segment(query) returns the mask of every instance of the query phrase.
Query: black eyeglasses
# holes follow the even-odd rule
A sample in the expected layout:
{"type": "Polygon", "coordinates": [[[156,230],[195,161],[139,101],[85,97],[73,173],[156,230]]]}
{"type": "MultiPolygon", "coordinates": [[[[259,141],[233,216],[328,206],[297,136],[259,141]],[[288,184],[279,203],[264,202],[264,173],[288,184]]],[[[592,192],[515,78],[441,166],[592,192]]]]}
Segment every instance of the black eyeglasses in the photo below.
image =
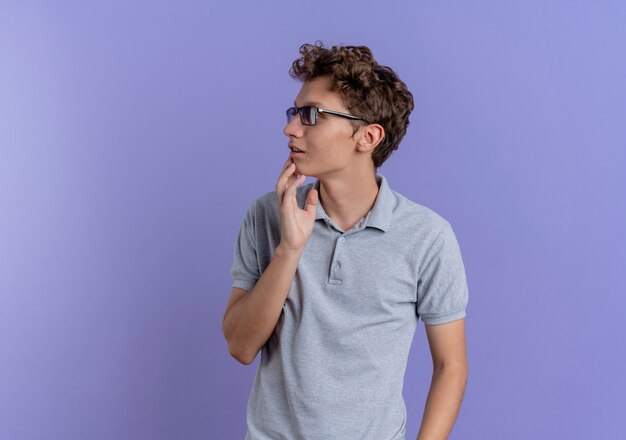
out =
{"type": "Polygon", "coordinates": [[[360,120],[366,122],[364,119],[356,116],[344,113],[311,106],[303,106],[301,107],[291,107],[286,110],[287,122],[291,122],[296,115],[300,113],[300,120],[303,125],[312,126],[316,125],[318,118],[318,114],[323,113],[355,120],[360,120]]]}

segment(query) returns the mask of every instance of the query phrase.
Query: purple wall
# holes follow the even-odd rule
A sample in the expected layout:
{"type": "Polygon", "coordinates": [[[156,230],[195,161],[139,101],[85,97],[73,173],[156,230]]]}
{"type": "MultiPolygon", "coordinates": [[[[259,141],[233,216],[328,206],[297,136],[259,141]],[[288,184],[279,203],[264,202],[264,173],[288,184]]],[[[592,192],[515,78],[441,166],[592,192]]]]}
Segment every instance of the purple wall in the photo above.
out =
{"type": "MultiPolygon", "coordinates": [[[[623,2],[421,2],[417,5],[358,2],[333,3],[251,2],[247,5],[206,2],[14,2],[0,4],[0,439],[241,439],[245,431],[245,407],[256,366],[243,367],[229,357],[219,324],[230,289],[230,266],[235,237],[243,215],[252,199],[271,189],[287,153],[283,114],[300,87],[286,74],[300,44],[320,39],[328,43],[368,44],[380,62],[394,67],[417,98],[412,124],[402,146],[381,169],[396,190],[450,219],[463,251],[470,288],[467,327],[471,379],[452,439],[581,439],[622,438],[626,432],[625,274],[626,270],[626,7],[623,2]]],[[[422,323],[418,326],[406,377],[409,439],[416,436],[430,380],[431,364],[422,323]]]]}

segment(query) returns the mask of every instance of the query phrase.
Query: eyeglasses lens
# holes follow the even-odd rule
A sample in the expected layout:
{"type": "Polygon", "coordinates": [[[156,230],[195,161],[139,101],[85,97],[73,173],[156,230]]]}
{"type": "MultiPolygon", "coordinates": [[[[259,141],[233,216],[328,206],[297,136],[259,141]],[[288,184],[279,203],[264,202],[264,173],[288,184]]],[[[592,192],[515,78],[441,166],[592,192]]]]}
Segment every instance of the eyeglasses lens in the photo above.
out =
{"type": "Polygon", "coordinates": [[[316,117],[317,109],[311,106],[304,106],[299,108],[293,107],[286,110],[287,123],[290,123],[293,119],[299,112],[300,118],[303,125],[315,125],[316,121],[316,117]]]}
{"type": "Polygon", "coordinates": [[[296,115],[298,112],[296,108],[295,107],[291,107],[286,110],[287,123],[290,123],[296,115]]]}
{"type": "Polygon", "coordinates": [[[316,119],[316,110],[314,107],[310,106],[304,106],[300,108],[300,113],[303,125],[315,125],[316,119]]]}

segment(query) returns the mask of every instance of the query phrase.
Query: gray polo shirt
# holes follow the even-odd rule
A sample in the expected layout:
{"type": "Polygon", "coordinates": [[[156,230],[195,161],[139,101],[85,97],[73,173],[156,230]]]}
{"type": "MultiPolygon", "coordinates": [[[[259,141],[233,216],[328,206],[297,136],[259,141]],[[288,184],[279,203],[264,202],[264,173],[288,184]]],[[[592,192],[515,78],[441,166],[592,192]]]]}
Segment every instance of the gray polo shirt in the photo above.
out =
{"type": "MultiPolygon", "coordinates": [[[[465,273],[457,241],[449,223],[430,209],[415,203],[390,189],[384,176],[377,176],[379,192],[373,209],[349,231],[344,231],[327,216],[321,204],[317,205],[316,223],[302,255],[289,293],[273,334],[264,346],[248,404],[246,440],[312,439],[329,440],[405,440],[406,411],[402,390],[409,350],[419,317],[428,325],[441,324],[464,318],[468,295],[465,273]]],[[[232,270],[233,286],[250,291],[269,263],[280,240],[279,216],[275,192],[271,192],[253,202],[244,219],[235,248],[232,270]]],[[[304,207],[307,193],[317,182],[298,188],[297,195],[299,206],[304,207]]]]}

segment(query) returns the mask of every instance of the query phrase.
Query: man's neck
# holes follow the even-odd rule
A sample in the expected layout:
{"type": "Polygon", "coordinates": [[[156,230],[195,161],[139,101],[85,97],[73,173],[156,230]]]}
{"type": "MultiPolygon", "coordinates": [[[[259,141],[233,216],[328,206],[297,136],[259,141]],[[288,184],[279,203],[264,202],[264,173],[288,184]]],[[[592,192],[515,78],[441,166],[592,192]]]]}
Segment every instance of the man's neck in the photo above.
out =
{"type": "Polygon", "coordinates": [[[377,197],[379,188],[376,179],[375,171],[355,176],[320,179],[320,201],[326,213],[334,223],[345,231],[349,230],[372,209],[377,197]]]}

